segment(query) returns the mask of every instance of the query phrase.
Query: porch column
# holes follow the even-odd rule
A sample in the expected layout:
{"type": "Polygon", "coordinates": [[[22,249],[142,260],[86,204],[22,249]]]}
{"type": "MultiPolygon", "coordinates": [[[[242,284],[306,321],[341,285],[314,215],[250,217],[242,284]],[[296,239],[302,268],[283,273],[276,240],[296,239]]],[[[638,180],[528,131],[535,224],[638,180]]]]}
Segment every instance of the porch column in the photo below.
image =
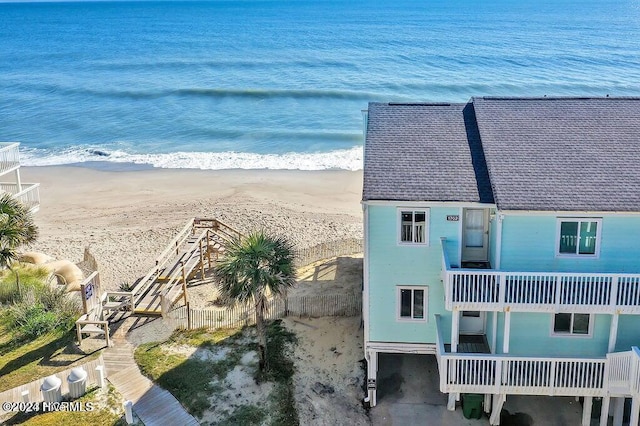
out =
{"type": "Polygon", "coordinates": [[[610,330],[608,348],[608,353],[614,352],[616,344],[617,338],[619,320],[619,316],[618,311],[612,315],[610,330]]]}
{"type": "Polygon", "coordinates": [[[16,183],[17,189],[16,187],[17,193],[21,191],[22,191],[22,186],[19,169],[16,169],[15,172],[16,183]]]}
{"type": "Polygon", "coordinates": [[[635,395],[632,399],[632,404],[630,416],[630,420],[629,424],[633,426],[634,426],[638,425],[640,417],[640,397],[636,396],[635,395]]]}
{"type": "Polygon", "coordinates": [[[375,407],[377,402],[377,380],[376,382],[377,374],[378,355],[377,351],[368,351],[367,364],[367,396],[370,407],[375,407]]]}
{"type": "Polygon", "coordinates": [[[503,351],[504,355],[509,353],[510,330],[510,323],[511,313],[509,309],[510,308],[506,308],[504,320],[505,322],[504,326],[503,341],[503,351]]]}
{"type": "Polygon", "coordinates": [[[492,354],[496,354],[497,352],[497,340],[498,318],[498,311],[494,311],[492,320],[493,324],[492,325],[493,329],[491,347],[490,349],[492,354]]]}
{"type": "Polygon", "coordinates": [[[584,397],[583,410],[583,412],[581,426],[590,426],[591,422],[592,404],[593,398],[589,396],[588,397],[584,397]]]}
{"type": "Polygon", "coordinates": [[[608,426],[609,409],[610,405],[610,396],[606,396],[602,398],[601,412],[600,421],[600,426],[608,426]]]}
{"type": "Polygon", "coordinates": [[[613,399],[615,400],[614,405],[613,426],[622,426],[624,411],[624,406],[625,398],[623,397],[617,397],[613,399]]]}
{"type": "Polygon", "coordinates": [[[451,344],[451,352],[456,353],[458,348],[459,336],[459,330],[460,312],[457,307],[454,307],[452,314],[452,321],[451,344]]]}

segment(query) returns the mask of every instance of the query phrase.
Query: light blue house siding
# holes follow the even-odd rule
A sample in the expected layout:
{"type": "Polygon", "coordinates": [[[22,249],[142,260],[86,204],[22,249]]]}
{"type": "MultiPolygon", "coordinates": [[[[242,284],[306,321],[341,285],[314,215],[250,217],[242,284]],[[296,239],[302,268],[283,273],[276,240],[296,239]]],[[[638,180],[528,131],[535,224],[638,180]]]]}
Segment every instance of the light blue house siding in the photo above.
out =
{"type": "Polygon", "coordinates": [[[502,223],[501,270],[516,271],[596,272],[640,273],[640,264],[637,260],[640,256],[640,246],[638,246],[638,235],[640,235],[640,216],[606,215],[588,216],[602,219],[600,249],[599,258],[582,257],[564,258],[556,256],[557,244],[557,217],[573,217],[570,213],[553,215],[505,215],[502,223]]]}
{"type": "Polygon", "coordinates": [[[628,351],[632,346],[636,346],[640,347],[640,336],[639,317],[636,315],[620,315],[619,318],[618,329],[618,333],[616,342],[615,351],[628,351]]]}
{"type": "MultiPolygon", "coordinates": [[[[369,340],[380,342],[433,343],[436,339],[434,314],[441,314],[445,323],[450,323],[451,313],[444,310],[444,292],[441,280],[441,248],[440,237],[444,236],[451,242],[449,255],[454,259],[458,258],[459,232],[460,222],[446,220],[448,215],[460,215],[459,207],[428,207],[429,213],[428,233],[429,245],[402,245],[398,243],[399,216],[398,207],[423,211],[426,207],[414,207],[409,204],[396,205],[368,205],[367,211],[369,262],[369,340]],[[398,320],[398,286],[428,286],[428,304],[425,321],[406,321],[398,320]]],[[[444,340],[450,341],[448,329],[444,340]]]]}
{"type": "MultiPolygon", "coordinates": [[[[588,336],[562,336],[552,335],[553,314],[548,313],[531,313],[513,312],[511,316],[511,323],[509,345],[509,354],[516,356],[538,356],[543,357],[548,356],[577,357],[603,357],[607,352],[611,319],[611,315],[594,315],[592,334],[588,336]]],[[[492,315],[498,315],[498,327],[496,353],[503,353],[504,333],[503,335],[505,315],[502,311],[492,315]]],[[[490,341],[490,332],[486,338],[490,341]]],[[[628,346],[623,350],[630,350],[628,346]]]]}

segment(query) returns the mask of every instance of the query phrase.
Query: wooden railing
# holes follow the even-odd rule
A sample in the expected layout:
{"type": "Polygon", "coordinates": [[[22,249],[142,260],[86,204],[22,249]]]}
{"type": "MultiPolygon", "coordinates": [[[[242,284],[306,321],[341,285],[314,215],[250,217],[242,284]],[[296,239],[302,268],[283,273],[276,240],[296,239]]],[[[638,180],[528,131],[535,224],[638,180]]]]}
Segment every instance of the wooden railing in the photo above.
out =
{"type": "Polygon", "coordinates": [[[640,352],[635,346],[631,351],[607,354],[606,358],[527,357],[504,355],[457,353],[446,352],[441,330],[442,324],[440,316],[436,315],[437,342],[436,351],[440,376],[440,391],[446,393],[477,393],[541,395],[588,396],[604,396],[608,394],[629,395],[640,395],[640,352]]]}
{"type": "Polygon", "coordinates": [[[529,312],[566,312],[640,314],[640,274],[586,273],[554,272],[520,272],[474,269],[451,268],[446,251],[446,239],[442,238],[443,280],[445,288],[445,305],[447,309],[491,311],[508,309],[512,311],[529,312]]]}
{"type": "Polygon", "coordinates": [[[190,219],[185,226],[168,245],[166,249],[155,259],[155,266],[150,269],[148,273],[144,276],[132,290],[135,305],[136,305],[143,296],[148,288],[152,285],[159,273],[163,270],[179,251],[179,247],[187,240],[193,231],[193,227],[194,219],[190,219]]]}
{"type": "Polygon", "coordinates": [[[161,306],[163,318],[167,314],[174,303],[186,290],[186,284],[187,280],[191,275],[196,267],[203,264],[204,259],[202,257],[204,253],[203,240],[205,240],[211,231],[207,229],[202,232],[186,251],[183,258],[180,262],[180,267],[175,269],[169,277],[167,282],[163,284],[161,292],[161,306]]]}
{"type": "Polygon", "coordinates": [[[0,175],[16,169],[20,166],[19,149],[19,142],[11,142],[9,143],[0,143],[0,175]]]}
{"type": "Polygon", "coordinates": [[[34,210],[40,207],[39,183],[24,183],[19,186],[17,183],[0,182],[0,191],[12,194],[12,196],[18,200],[24,205],[31,210],[34,210]]]}

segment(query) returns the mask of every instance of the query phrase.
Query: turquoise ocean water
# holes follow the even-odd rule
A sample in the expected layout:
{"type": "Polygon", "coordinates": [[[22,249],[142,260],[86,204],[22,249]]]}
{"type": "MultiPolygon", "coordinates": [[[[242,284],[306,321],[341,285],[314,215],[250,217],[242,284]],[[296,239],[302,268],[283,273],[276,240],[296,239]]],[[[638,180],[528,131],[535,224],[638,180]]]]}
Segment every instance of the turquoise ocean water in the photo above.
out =
{"type": "Polygon", "coordinates": [[[592,96],[640,96],[640,0],[537,0],[437,0],[431,1],[363,0],[240,0],[234,1],[136,2],[0,3],[0,141],[20,141],[24,165],[46,165],[98,161],[145,164],[157,167],[218,169],[227,168],[359,169],[362,161],[361,111],[369,101],[433,101],[459,102],[481,95],[518,96],[567,95],[592,96]]]}

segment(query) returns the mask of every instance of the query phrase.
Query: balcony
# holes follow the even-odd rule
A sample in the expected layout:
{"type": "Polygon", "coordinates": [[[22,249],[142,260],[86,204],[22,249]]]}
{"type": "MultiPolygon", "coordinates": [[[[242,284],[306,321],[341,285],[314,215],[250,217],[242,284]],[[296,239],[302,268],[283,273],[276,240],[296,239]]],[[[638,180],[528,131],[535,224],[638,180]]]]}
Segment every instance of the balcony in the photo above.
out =
{"type": "Polygon", "coordinates": [[[452,267],[447,255],[446,247],[447,241],[442,237],[442,276],[445,292],[445,306],[447,310],[484,311],[541,312],[563,312],[613,314],[640,314],[640,274],[586,273],[546,272],[519,272],[484,269],[469,269],[452,267]]]}
{"type": "Polygon", "coordinates": [[[634,346],[630,351],[608,354],[603,358],[530,357],[502,355],[461,353],[447,352],[442,337],[442,318],[436,314],[436,325],[437,333],[436,354],[440,376],[440,392],[447,393],[518,394],[523,395],[574,396],[605,396],[609,395],[630,396],[640,396],[640,350],[634,346]]]}
{"type": "Polygon", "coordinates": [[[40,206],[39,183],[24,183],[20,185],[14,183],[0,182],[0,193],[9,193],[27,207],[33,213],[37,212],[40,206]]]}
{"type": "Polygon", "coordinates": [[[16,170],[20,167],[19,150],[19,143],[15,142],[10,143],[0,143],[0,176],[4,175],[12,171],[16,170]]]}

